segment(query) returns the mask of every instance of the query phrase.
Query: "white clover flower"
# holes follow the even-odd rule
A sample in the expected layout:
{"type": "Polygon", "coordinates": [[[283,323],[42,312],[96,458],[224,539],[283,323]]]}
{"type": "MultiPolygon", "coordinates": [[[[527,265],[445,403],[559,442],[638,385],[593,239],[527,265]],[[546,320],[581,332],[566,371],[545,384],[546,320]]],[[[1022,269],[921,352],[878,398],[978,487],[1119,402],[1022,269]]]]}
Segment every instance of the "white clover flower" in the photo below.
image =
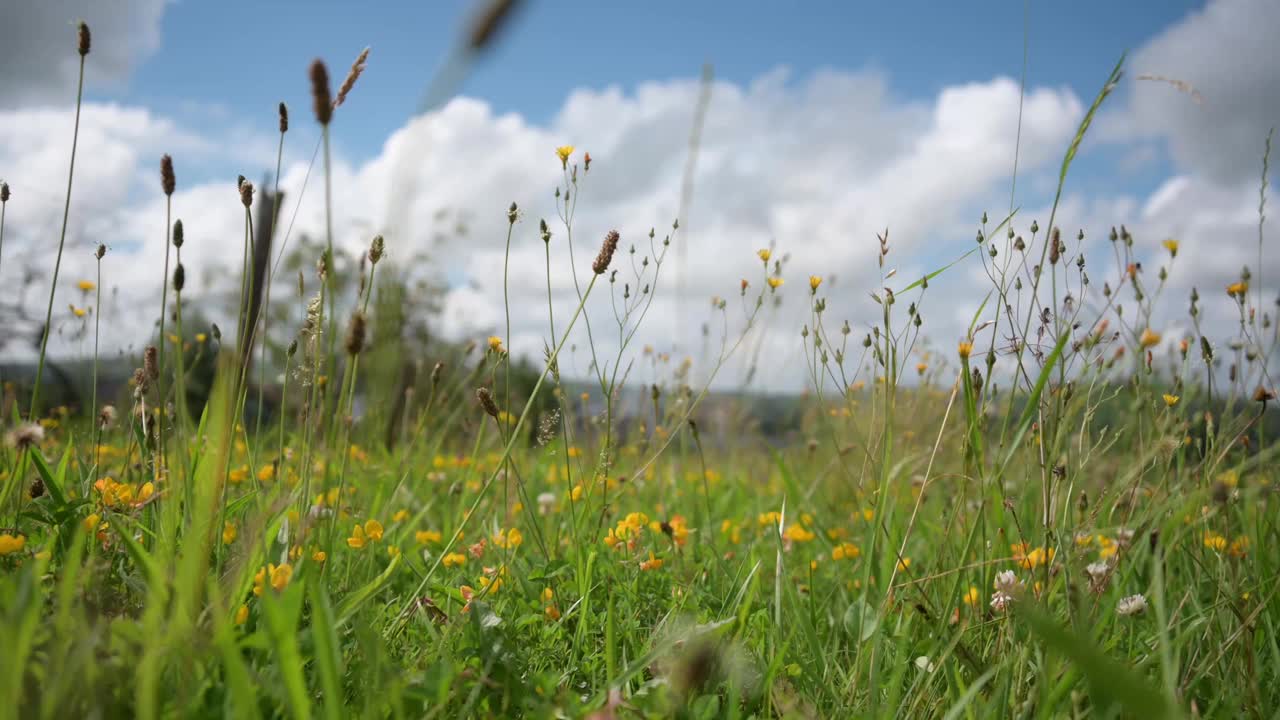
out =
{"type": "Polygon", "coordinates": [[[997,591],[991,596],[990,607],[997,612],[1004,612],[1015,601],[1015,597],[1002,591],[997,591]]]}
{"type": "Polygon", "coordinates": [[[1019,580],[1016,574],[1013,570],[1006,570],[997,573],[994,582],[994,588],[1000,593],[1007,595],[1017,595],[1023,588],[1023,582],[1019,580]]]}
{"type": "Polygon", "coordinates": [[[1141,594],[1136,594],[1121,599],[1117,605],[1117,613],[1122,616],[1129,616],[1143,613],[1147,608],[1147,599],[1141,594]]]}

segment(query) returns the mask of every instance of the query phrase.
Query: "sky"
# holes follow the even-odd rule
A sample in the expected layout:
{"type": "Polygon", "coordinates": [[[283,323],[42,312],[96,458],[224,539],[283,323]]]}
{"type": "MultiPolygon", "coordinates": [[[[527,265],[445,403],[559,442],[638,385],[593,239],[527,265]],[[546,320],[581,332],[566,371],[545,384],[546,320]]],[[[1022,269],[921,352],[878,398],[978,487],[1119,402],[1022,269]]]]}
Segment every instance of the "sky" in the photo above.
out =
{"type": "MultiPolygon", "coordinates": [[[[314,57],[325,59],[336,84],[361,48],[371,48],[367,69],[332,124],[336,242],[356,252],[378,231],[386,235],[390,261],[429,256],[433,275],[448,288],[435,326],[452,339],[483,337],[503,325],[501,277],[509,203],[522,208],[512,244],[512,349],[536,358],[546,341],[544,251],[536,227],[546,217],[562,243],[552,192],[563,176],[552,149],[567,143],[593,155],[574,222],[580,273],[606,230],[617,227],[627,248],[654,227],[665,236],[678,211],[701,68],[710,63],[715,77],[693,181],[693,201],[673,241],[686,243],[684,269],[668,265],[636,343],[694,354],[711,295],[737,299],[740,278],[761,284],[755,250],[772,244],[790,256],[781,309],[757,334],[765,358],[782,368],[799,368],[799,326],[808,320],[807,275],[827,277],[828,323],[848,320],[861,334],[877,314],[866,294],[883,284],[875,234],[890,229],[889,268],[913,279],[970,249],[983,212],[1000,219],[1010,210],[1016,147],[1015,230],[1047,220],[1063,154],[1115,62],[1126,52],[1126,76],[1099,113],[1070,172],[1057,218],[1070,237],[1080,228],[1095,277],[1108,277],[1107,229],[1125,223],[1154,265],[1165,261],[1159,241],[1175,236],[1181,244],[1166,293],[1224,286],[1249,262],[1263,287],[1275,289],[1274,256],[1257,267],[1258,194],[1264,138],[1280,117],[1279,3],[1268,0],[1137,3],[846,3],[524,2],[446,100],[419,116],[429,80],[448,62],[478,5],[468,2],[248,2],[8,0],[0,18],[0,177],[12,186],[0,281],[40,307],[49,287],[36,271],[51,264],[46,248],[60,225],[75,95],[74,20],[84,18],[93,29],[68,242],[57,308],[79,301],[73,283],[94,270],[90,251],[100,241],[113,248],[102,266],[116,301],[114,344],[135,345],[146,335],[148,298],[160,292],[164,220],[156,168],[161,153],[173,154],[180,182],[172,204],[192,237],[184,251],[194,293],[217,297],[238,257],[241,214],[233,178],[263,179],[276,165],[276,103],[292,108],[281,183],[298,206],[296,232],[315,235],[323,229],[323,193],[306,174],[317,142],[305,71],[314,57]],[[467,238],[441,242],[442,225],[467,224],[467,238]],[[1178,79],[1195,93],[1144,76],[1178,79]]],[[[981,303],[985,278],[976,260],[948,272],[920,303],[930,341],[953,346],[981,303]]],[[[553,303],[566,317],[576,303],[572,269],[561,251],[551,272],[553,303]]],[[[765,374],[768,389],[799,389],[806,381],[801,370],[765,374]]],[[[598,326],[613,321],[607,297],[596,297],[587,314],[598,326]]],[[[56,350],[75,352],[73,318],[62,318],[56,350]]],[[[1172,343],[1187,318],[1161,318],[1172,343]]],[[[579,353],[569,366],[586,371],[579,353]]]]}

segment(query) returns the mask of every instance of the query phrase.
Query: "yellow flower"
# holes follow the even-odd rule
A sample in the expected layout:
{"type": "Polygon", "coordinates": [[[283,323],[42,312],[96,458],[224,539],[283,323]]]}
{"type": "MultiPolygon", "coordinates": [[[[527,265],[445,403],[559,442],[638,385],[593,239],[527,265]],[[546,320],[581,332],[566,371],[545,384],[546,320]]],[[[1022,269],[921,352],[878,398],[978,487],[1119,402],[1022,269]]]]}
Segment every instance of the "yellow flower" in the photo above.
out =
{"type": "Polygon", "coordinates": [[[554,605],[550,605],[545,608],[545,613],[548,618],[552,621],[556,621],[560,619],[561,615],[560,611],[554,605]]]}
{"type": "Polygon", "coordinates": [[[248,478],[249,473],[249,469],[247,465],[241,465],[241,466],[230,471],[227,480],[233,484],[239,484],[248,478]]]}
{"type": "Polygon", "coordinates": [[[93,281],[87,280],[82,280],[77,283],[78,288],[82,291],[87,293],[92,291],[96,289],[96,285],[93,281]]]}
{"type": "Polygon", "coordinates": [[[444,556],[441,563],[447,568],[465,565],[467,557],[461,553],[449,553],[444,556]]]}
{"type": "Polygon", "coordinates": [[[902,572],[909,568],[911,564],[911,559],[908,557],[901,557],[897,563],[897,571],[902,572]]]}
{"type": "Polygon", "coordinates": [[[823,280],[822,276],[814,275],[809,276],[809,284],[812,292],[816,293],[816,291],[821,284],[823,280]]]}
{"type": "Polygon", "coordinates": [[[364,532],[372,542],[377,542],[381,541],[384,533],[384,529],[381,523],[374,519],[369,519],[364,525],[364,532]]]}
{"type": "Polygon", "coordinates": [[[1163,394],[1163,399],[1167,407],[1171,407],[1175,406],[1179,401],[1179,396],[1167,394],[1163,394]]]}
{"type": "Polygon", "coordinates": [[[389,545],[387,549],[389,557],[394,558],[398,557],[401,553],[401,549],[395,545],[389,545]]]}
{"type": "Polygon", "coordinates": [[[757,255],[763,262],[767,263],[771,256],[771,250],[768,248],[757,250],[757,255]]]}
{"type": "Polygon", "coordinates": [[[83,525],[87,532],[94,532],[98,527],[101,521],[101,516],[95,513],[86,517],[83,521],[83,525]]]}
{"type": "Polygon", "coordinates": [[[973,343],[969,341],[960,341],[958,344],[958,353],[960,358],[964,359],[968,359],[972,353],[973,343]]]}
{"type": "Polygon", "coordinates": [[[567,167],[567,163],[575,149],[573,145],[565,145],[556,148],[556,155],[562,160],[562,168],[567,167]]]}
{"type": "Polygon", "coordinates": [[[242,625],[247,622],[249,615],[249,607],[243,603],[238,609],[235,616],[235,625],[242,625]]]}
{"type": "Polygon", "coordinates": [[[316,549],[312,554],[312,560],[318,563],[323,563],[327,558],[327,554],[322,550],[316,549]]]}
{"type": "Polygon", "coordinates": [[[233,543],[237,536],[237,526],[232,522],[228,521],[224,523],[224,528],[222,532],[222,540],[224,545],[229,545],[233,543]]]}
{"type": "Polygon", "coordinates": [[[799,524],[792,524],[785,529],[784,536],[785,538],[794,542],[807,542],[813,540],[816,535],[799,524]]]}
{"type": "Polygon", "coordinates": [[[1248,289],[1248,282],[1244,281],[1229,284],[1226,289],[1227,294],[1232,297],[1243,297],[1248,289]]]}
{"type": "Polygon", "coordinates": [[[292,566],[286,562],[278,566],[271,566],[269,571],[271,587],[278,592],[283,591],[291,579],[293,571],[292,566]]]}
{"type": "Polygon", "coordinates": [[[358,524],[356,524],[353,529],[353,534],[345,540],[350,548],[357,549],[362,549],[366,543],[366,539],[364,529],[358,524]]]}
{"type": "Polygon", "coordinates": [[[256,474],[258,480],[265,483],[273,480],[276,473],[276,468],[274,463],[267,463],[260,467],[256,474]]]}
{"type": "Polygon", "coordinates": [[[399,523],[402,522],[410,517],[410,512],[406,509],[402,509],[393,514],[393,522],[399,523]]]}
{"type": "Polygon", "coordinates": [[[963,600],[966,605],[973,606],[979,601],[979,590],[975,587],[971,586],[963,597],[963,600]]]}
{"type": "Polygon", "coordinates": [[[831,554],[832,560],[854,559],[860,556],[860,548],[852,543],[846,541],[834,547],[831,554]]]}
{"type": "Polygon", "coordinates": [[[541,595],[542,602],[546,603],[550,603],[554,598],[554,590],[550,587],[545,587],[542,592],[541,595]]]}
{"type": "Polygon", "coordinates": [[[513,550],[518,547],[523,543],[523,536],[521,532],[518,528],[512,528],[505,532],[500,531],[494,538],[494,543],[501,548],[507,548],[508,546],[513,550]]]}
{"type": "Polygon", "coordinates": [[[501,337],[497,336],[490,336],[488,339],[488,345],[491,351],[498,354],[502,354],[504,352],[503,341],[501,337]]]}
{"type": "Polygon", "coordinates": [[[775,290],[779,287],[784,284],[784,280],[781,277],[773,276],[768,278],[767,277],[767,282],[771,289],[775,290]]]}
{"type": "Polygon", "coordinates": [[[642,561],[641,560],[640,567],[642,571],[646,571],[659,569],[663,566],[664,562],[662,559],[656,557],[651,549],[648,554],[648,560],[642,561]]]}
{"type": "Polygon", "coordinates": [[[923,375],[928,367],[927,363],[919,362],[916,367],[918,374],[923,375]]]}
{"type": "Polygon", "coordinates": [[[1139,339],[1140,346],[1145,349],[1157,345],[1161,340],[1161,334],[1153,331],[1149,328],[1143,329],[1143,331],[1139,339]]]}
{"type": "Polygon", "coordinates": [[[197,343],[204,343],[207,339],[207,335],[204,333],[197,333],[195,337],[197,343]]]}
{"type": "Polygon", "coordinates": [[[1179,247],[1179,241],[1171,238],[1163,241],[1162,246],[1170,252],[1171,256],[1176,257],[1179,247]]]}
{"type": "Polygon", "coordinates": [[[415,539],[418,544],[423,545],[430,543],[437,543],[441,541],[442,537],[441,532],[430,530],[423,530],[415,532],[415,539]]]}
{"type": "Polygon", "coordinates": [[[1224,551],[1228,545],[1227,539],[1223,536],[1219,534],[1207,531],[1204,535],[1204,546],[1218,552],[1224,551]]]}
{"type": "Polygon", "coordinates": [[[0,556],[5,556],[22,551],[25,546],[26,540],[25,536],[20,534],[16,536],[9,533],[0,534],[0,556]]]}
{"type": "Polygon", "coordinates": [[[87,309],[71,306],[71,310],[75,317],[80,318],[84,317],[87,313],[87,309]]]}

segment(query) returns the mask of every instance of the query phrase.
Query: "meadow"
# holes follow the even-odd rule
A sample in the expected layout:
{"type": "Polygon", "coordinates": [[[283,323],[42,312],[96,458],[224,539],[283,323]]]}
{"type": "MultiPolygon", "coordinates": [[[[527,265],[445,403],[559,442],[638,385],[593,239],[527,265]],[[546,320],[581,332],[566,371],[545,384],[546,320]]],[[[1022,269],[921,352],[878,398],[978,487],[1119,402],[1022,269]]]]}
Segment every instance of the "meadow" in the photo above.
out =
{"type": "MultiPolygon", "coordinates": [[[[510,318],[494,337],[428,342],[411,330],[396,258],[411,254],[376,235],[360,258],[335,252],[331,230],[293,277],[256,260],[259,218],[287,217],[289,207],[254,214],[281,196],[240,177],[225,201],[246,218],[238,298],[218,327],[214,310],[185,298],[184,231],[177,215],[155,220],[166,234],[163,292],[152,299],[157,327],[123,388],[99,391],[102,288],[120,278],[59,275],[67,232],[64,214],[34,377],[4,379],[0,493],[0,715],[18,717],[248,716],[702,718],[933,717],[1268,717],[1280,703],[1277,526],[1276,301],[1263,295],[1265,207],[1259,204],[1258,263],[1231,285],[1192,293],[1186,337],[1166,337],[1154,318],[1187,300],[1161,292],[1178,265],[1178,241],[1105,228],[1116,274],[1091,278],[1080,241],[1057,217],[982,216],[972,250],[923,278],[897,278],[890,234],[878,237],[881,283],[865,289],[880,321],[853,328],[826,299],[823,275],[786,264],[786,244],[753,249],[756,273],[730,288],[710,288],[711,340],[696,362],[635,341],[657,294],[670,291],[670,255],[682,240],[678,218],[646,234],[575,225],[577,201],[590,202],[591,155],[568,144],[545,152],[562,173],[555,218],[532,218],[499,197],[511,243],[542,242],[546,268],[501,267],[504,288],[516,273],[546,274],[548,300],[543,358],[509,354],[510,318]],[[93,345],[87,405],[51,404],[47,329],[65,313],[83,319],[93,345]],[[926,341],[930,280],[978,264],[990,280],[966,334],[926,341]],[[782,369],[760,350],[761,330],[784,292],[809,304],[809,322],[792,329],[805,363],[782,369]],[[805,395],[773,403],[723,389],[723,368],[805,374],[805,395]],[[572,267],[578,303],[568,314],[549,302],[552,265],[572,267]],[[560,360],[585,330],[591,361],[587,377],[561,376],[560,360]],[[1202,307],[1229,307],[1238,324],[1201,329],[1202,307]],[[604,293],[614,313],[586,311],[604,293]],[[636,381],[633,368],[650,370],[658,382],[636,381]],[[297,311],[277,323],[273,302],[297,311]]],[[[327,205],[360,201],[329,181],[330,124],[366,67],[361,55],[335,94],[323,62],[309,67],[314,107],[279,114],[281,149],[293,122],[320,126],[314,177],[327,205]]],[[[1123,73],[1122,61],[1104,82],[1060,163],[1059,198],[1082,139],[1123,73]]],[[[22,177],[0,187],[0,264],[5,213],[21,212],[22,177]]],[[[78,54],[83,89],[92,36],[82,23],[66,51],[78,54]]],[[[163,155],[155,193],[174,194],[174,159],[163,155]]],[[[66,214],[74,204],[76,138],[70,143],[66,214]]],[[[1270,149],[1260,151],[1264,202],[1270,149]]]]}

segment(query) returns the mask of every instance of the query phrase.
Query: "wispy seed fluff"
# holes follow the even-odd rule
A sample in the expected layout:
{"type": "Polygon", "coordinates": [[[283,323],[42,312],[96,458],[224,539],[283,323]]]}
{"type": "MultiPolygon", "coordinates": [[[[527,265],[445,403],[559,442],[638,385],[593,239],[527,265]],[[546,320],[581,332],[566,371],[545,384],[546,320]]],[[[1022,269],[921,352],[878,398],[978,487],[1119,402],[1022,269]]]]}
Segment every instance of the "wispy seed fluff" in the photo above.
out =
{"type": "Polygon", "coordinates": [[[280,102],[278,107],[279,117],[279,129],[282,134],[287,132],[288,128],[288,109],[286,104],[282,101],[280,102]]]}
{"type": "Polygon", "coordinates": [[[333,110],[333,104],[331,99],[330,84],[327,69],[322,60],[316,59],[310,67],[310,77],[312,85],[313,108],[317,121],[322,125],[327,125],[331,121],[333,110]]]}
{"type": "Polygon", "coordinates": [[[595,274],[599,275],[603,274],[607,271],[617,247],[620,237],[619,233],[615,230],[611,230],[607,235],[601,248],[594,262],[592,267],[595,274]]]}
{"type": "Polygon", "coordinates": [[[165,154],[161,157],[160,166],[162,189],[166,196],[170,196],[174,193],[176,186],[176,180],[171,155],[165,154]]]}
{"type": "Polygon", "coordinates": [[[182,220],[178,219],[174,223],[172,235],[172,240],[174,247],[181,248],[184,242],[184,229],[182,220]]]}
{"type": "Polygon", "coordinates": [[[368,56],[370,52],[370,48],[366,47],[359,55],[353,63],[344,81],[340,87],[336,98],[333,103],[334,108],[340,107],[344,103],[347,96],[360,76],[365,70],[368,56]]]}
{"type": "Polygon", "coordinates": [[[345,342],[345,347],[349,355],[358,355],[363,349],[365,341],[366,329],[366,319],[364,313],[357,311],[352,314],[345,342]]]}
{"type": "Polygon", "coordinates": [[[91,40],[91,35],[89,27],[83,20],[78,23],[78,52],[83,57],[90,53],[91,40]]]}
{"type": "Polygon", "coordinates": [[[498,408],[489,390],[485,387],[481,387],[476,390],[477,399],[485,412],[492,417],[497,418],[499,414],[498,408]]]}

